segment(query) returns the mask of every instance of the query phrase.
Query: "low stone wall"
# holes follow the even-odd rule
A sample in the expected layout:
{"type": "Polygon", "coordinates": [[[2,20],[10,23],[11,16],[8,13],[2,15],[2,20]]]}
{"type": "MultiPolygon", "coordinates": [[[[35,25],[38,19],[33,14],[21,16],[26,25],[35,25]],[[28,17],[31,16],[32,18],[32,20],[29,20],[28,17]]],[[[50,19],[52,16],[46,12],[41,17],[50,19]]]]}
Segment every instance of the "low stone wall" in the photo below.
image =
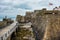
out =
{"type": "Polygon", "coordinates": [[[0,29],[5,27],[7,24],[7,22],[5,21],[0,21],[0,29]]]}

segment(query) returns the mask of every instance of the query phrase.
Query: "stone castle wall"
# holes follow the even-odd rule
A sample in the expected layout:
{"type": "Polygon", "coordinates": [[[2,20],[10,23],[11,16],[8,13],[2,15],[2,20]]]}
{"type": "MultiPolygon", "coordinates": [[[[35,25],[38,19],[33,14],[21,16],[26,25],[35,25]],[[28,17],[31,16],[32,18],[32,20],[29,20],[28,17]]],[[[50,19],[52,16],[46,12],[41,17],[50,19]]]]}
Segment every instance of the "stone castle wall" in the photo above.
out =
{"type": "Polygon", "coordinates": [[[38,12],[34,18],[32,18],[32,25],[34,30],[35,28],[35,33],[34,31],[36,38],[36,40],[59,40],[60,36],[59,33],[60,35],[60,26],[59,28],[60,24],[60,14],[58,14],[58,11],[53,11],[55,12],[51,11],[40,11],[39,14],[38,12]]]}

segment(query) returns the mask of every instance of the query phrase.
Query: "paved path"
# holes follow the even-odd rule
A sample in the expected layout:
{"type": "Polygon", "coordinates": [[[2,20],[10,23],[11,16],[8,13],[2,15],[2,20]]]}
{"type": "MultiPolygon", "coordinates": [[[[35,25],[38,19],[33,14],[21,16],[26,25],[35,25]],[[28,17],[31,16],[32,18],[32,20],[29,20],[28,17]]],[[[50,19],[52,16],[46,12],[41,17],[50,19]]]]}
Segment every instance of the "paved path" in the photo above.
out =
{"type": "Polygon", "coordinates": [[[30,28],[32,24],[30,21],[29,23],[26,23],[22,26],[19,27],[26,28],[30,28]]]}
{"type": "MultiPolygon", "coordinates": [[[[29,31],[33,32],[32,28],[31,27],[32,23],[30,22],[25,24],[23,24],[25,25],[20,27],[24,28],[29,29],[29,31]]],[[[30,37],[26,37],[30,40],[35,40],[34,36],[33,38],[34,34],[32,33],[32,34],[30,37]]]]}

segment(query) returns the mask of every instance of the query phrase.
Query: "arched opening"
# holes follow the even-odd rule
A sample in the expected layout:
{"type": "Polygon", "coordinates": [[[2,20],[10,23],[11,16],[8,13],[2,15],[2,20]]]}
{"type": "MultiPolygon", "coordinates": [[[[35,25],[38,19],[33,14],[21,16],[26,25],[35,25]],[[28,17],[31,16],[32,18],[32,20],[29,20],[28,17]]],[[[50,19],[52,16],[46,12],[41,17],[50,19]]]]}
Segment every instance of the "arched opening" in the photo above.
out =
{"type": "Polygon", "coordinates": [[[16,32],[13,32],[11,35],[11,40],[15,40],[16,34],[16,32]]]}

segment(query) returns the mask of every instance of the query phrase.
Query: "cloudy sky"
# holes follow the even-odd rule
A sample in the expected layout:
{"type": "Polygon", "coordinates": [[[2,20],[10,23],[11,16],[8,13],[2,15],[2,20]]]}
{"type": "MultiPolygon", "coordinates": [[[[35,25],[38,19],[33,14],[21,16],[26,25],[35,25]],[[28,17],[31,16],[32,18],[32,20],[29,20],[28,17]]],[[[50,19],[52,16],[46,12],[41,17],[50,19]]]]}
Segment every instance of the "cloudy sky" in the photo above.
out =
{"type": "Polygon", "coordinates": [[[25,15],[25,12],[30,10],[31,11],[36,9],[40,9],[44,8],[51,9],[55,7],[55,6],[59,6],[60,4],[60,0],[0,0],[0,17],[3,16],[7,15],[6,16],[14,17],[18,14],[23,15],[25,15]],[[50,7],[49,3],[53,3],[52,7],[51,5],[50,7]]]}

